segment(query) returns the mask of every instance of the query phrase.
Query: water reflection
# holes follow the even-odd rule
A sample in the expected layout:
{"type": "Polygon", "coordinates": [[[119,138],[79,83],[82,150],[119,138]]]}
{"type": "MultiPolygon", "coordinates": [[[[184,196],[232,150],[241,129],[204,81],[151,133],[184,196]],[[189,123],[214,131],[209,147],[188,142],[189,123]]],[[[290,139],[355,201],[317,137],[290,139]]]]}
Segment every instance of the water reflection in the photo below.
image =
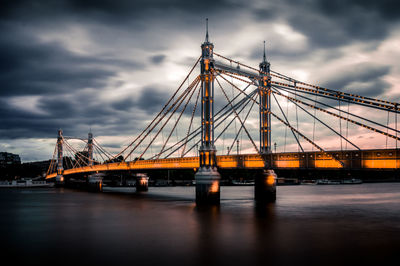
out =
{"type": "Polygon", "coordinates": [[[83,263],[97,265],[121,264],[130,265],[311,265],[382,264],[382,259],[397,258],[396,248],[400,240],[400,184],[364,184],[355,186],[305,186],[279,187],[277,203],[258,204],[253,201],[253,187],[221,187],[221,206],[197,207],[194,203],[194,191],[193,187],[151,188],[148,193],[90,193],[66,189],[10,190],[0,192],[0,234],[2,238],[0,249],[4,260],[11,257],[14,263],[59,264],[71,265],[83,263]]]}

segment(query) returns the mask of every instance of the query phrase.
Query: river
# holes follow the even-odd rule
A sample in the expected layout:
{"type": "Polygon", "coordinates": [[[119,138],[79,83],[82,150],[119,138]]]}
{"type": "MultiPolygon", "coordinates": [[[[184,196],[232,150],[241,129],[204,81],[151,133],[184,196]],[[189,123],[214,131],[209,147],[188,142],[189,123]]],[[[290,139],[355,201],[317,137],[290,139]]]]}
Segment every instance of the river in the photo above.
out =
{"type": "Polygon", "coordinates": [[[400,183],[377,183],[354,185],[314,185],[278,186],[276,203],[257,207],[253,200],[253,187],[221,187],[221,206],[199,210],[194,203],[194,187],[150,187],[147,193],[92,193],[64,188],[0,189],[0,214],[1,258],[3,262],[12,259],[7,265],[207,265],[400,265],[400,183]]]}

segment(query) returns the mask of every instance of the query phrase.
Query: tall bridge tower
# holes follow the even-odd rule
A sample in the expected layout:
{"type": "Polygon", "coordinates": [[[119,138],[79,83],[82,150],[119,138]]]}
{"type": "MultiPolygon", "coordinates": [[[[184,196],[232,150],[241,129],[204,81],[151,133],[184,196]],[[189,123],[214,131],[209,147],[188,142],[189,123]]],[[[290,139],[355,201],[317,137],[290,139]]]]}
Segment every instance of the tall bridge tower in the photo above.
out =
{"type": "Polygon", "coordinates": [[[89,158],[88,164],[89,166],[93,166],[94,163],[93,158],[93,136],[92,132],[89,132],[88,135],[88,143],[87,141],[88,149],[88,160],[89,158]]]}
{"type": "Polygon", "coordinates": [[[270,67],[270,63],[266,59],[265,44],[264,40],[264,48],[263,61],[259,64],[260,72],[259,93],[260,102],[259,106],[260,118],[260,153],[264,155],[265,154],[271,154],[271,113],[270,115],[271,107],[271,84],[270,67]]]}
{"type": "Polygon", "coordinates": [[[264,161],[264,169],[255,179],[255,200],[260,201],[274,202],[276,199],[276,175],[272,169],[271,130],[271,86],[270,63],[266,60],[265,41],[264,42],[264,49],[263,60],[259,65],[260,73],[259,88],[260,126],[260,153],[264,161]]]}
{"type": "Polygon", "coordinates": [[[199,156],[200,166],[195,176],[196,184],[196,203],[200,204],[204,203],[209,204],[219,204],[220,200],[220,176],[217,170],[216,153],[216,149],[214,143],[214,71],[214,66],[213,51],[214,45],[209,41],[208,30],[208,18],[206,24],[206,36],[205,41],[201,46],[202,52],[201,65],[201,96],[202,100],[201,107],[201,146],[199,150],[199,156]]]}
{"type": "Polygon", "coordinates": [[[64,172],[63,165],[63,142],[62,129],[58,130],[57,147],[57,169],[56,184],[62,184],[64,183],[63,170],[64,172]]]}

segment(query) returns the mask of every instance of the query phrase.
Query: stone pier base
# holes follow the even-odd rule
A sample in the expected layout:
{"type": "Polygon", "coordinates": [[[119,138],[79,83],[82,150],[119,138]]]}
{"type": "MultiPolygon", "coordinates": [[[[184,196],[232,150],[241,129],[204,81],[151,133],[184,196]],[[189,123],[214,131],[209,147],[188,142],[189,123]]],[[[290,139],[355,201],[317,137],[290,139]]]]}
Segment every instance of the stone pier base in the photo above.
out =
{"type": "Polygon", "coordinates": [[[213,168],[201,167],[195,175],[196,187],[196,205],[220,205],[220,181],[221,177],[217,170],[218,169],[213,168]]]}
{"type": "Polygon", "coordinates": [[[136,175],[136,190],[137,192],[141,192],[148,191],[148,181],[149,179],[147,175],[145,174],[140,173],[136,175]]]}
{"type": "Polygon", "coordinates": [[[261,173],[255,178],[255,200],[258,202],[275,202],[276,200],[276,182],[277,176],[273,170],[271,169],[267,169],[269,170],[265,170],[261,173]]]}
{"type": "Polygon", "coordinates": [[[60,187],[60,186],[64,186],[65,184],[64,178],[63,175],[59,175],[59,173],[55,178],[55,186],[60,187]]]}

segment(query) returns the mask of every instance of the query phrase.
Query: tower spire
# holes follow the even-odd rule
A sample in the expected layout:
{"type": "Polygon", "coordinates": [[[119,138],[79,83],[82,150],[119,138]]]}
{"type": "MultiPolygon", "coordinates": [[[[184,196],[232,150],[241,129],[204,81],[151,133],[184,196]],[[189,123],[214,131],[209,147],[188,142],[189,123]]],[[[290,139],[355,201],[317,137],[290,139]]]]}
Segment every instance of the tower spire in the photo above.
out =
{"type": "Polygon", "coordinates": [[[206,37],[205,42],[209,42],[208,27],[208,18],[206,18],[206,37]]]}
{"type": "Polygon", "coordinates": [[[264,39],[264,48],[263,61],[264,63],[266,60],[266,54],[265,43],[266,43],[264,39]]]}

